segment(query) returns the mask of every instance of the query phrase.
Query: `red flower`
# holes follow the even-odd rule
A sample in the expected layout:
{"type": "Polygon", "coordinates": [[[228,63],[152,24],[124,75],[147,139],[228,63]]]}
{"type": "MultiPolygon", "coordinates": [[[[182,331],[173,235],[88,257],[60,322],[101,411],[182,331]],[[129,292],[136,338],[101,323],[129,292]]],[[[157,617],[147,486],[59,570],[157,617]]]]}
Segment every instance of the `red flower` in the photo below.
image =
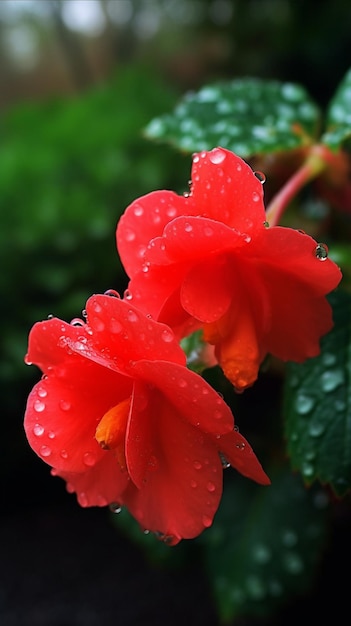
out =
{"type": "Polygon", "coordinates": [[[170,328],[145,316],[127,302],[107,295],[98,295],[90,298],[87,304],[87,322],[76,325],[68,324],[56,318],[35,324],[30,334],[27,361],[35,363],[43,372],[43,377],[30,393],[25,416],[25,430],[30,445],[41,458],[53,467],[53,473],[66,479],[68,491],[75,491],[81,506],[102,505],[118,503],[127,507],[143,528],[156,532],[173,545],[183,538],[193,538],[211,523],[220,501],[222,489],[222,455],[243,474],[263,484],[270,483],[247,441],[234,428],[234,421],[230,409],[209,384],[185,366],[185,357],[170,328]]]}
{"type": "Polygon", "coordinates": [[[214,345],[216,357],[224,372],[239,391],[255,382],[260,364],[268,352],[283,360],[302,361],[319,353],[319,339],[332,328],[332,310],[325,296],[337,286],[341,278],[341,270],[327,257],[326,248],[307,235],[287,227],[267,227],[261,182],[246,163],[228,150],[217,148],[211,151],[196,154],[193,159],[191,191],[183,197],[169,191],[156,191],[136,200],[128,207],[117,227],[117,244],[121,259],[130,278],[129,290],[134,303],[160,321],[168,324],[182,337],[195,328],[203,328],[205,340],[214,345]]]}

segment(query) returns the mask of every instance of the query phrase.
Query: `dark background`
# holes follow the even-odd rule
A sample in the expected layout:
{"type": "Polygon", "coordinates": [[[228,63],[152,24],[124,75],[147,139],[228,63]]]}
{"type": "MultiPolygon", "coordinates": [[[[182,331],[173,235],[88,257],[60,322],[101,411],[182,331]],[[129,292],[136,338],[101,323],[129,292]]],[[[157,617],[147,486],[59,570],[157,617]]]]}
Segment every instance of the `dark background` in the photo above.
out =
{"type": "MultiPolygon", "coordinates": [[[[217,626],[218,620],[201,561],[171,569],[150,564],[140,549],[115,527],[109,511],[79,509],[74,496],[66,494],[64,482],[51,477],[49,468],[28,448],[22,426],[27,394],[41,374],[23,363],[30,325],[52,313],[68,320],[80,315],[86,299],[92,292],[126,288],[126,279],[115,250],[114,229],[119,216],[132,199],[157,187],[182,191],[188,177],[189,159],[165,146],[151,145],[142,136],[142,128],[155,116],[172,108],[181,94],[213,80],[247,75],[300,82],[321,106],[325,106],[351,63],[351,9],[348,0],[309,2],[289,0],[140,1],[122,0],[77,2],[2,0],[0,7],[0,173],[1,349],[0,378],[2,430],[0,455],[1,502],[0,623],[5,626],[82,626],[174,624],[217,626]]],[[[347,610],[347,589],[340,572],[344,555],[350,555],[350,515],[341,507],[332,526],[333,537],[310,594],[296,599],[273,618],[257,624],[293,624],[300,618],[322,620],[347,610]]],[[[235,620],[235,626],[256,624],[252,618],[235,620]]]]}

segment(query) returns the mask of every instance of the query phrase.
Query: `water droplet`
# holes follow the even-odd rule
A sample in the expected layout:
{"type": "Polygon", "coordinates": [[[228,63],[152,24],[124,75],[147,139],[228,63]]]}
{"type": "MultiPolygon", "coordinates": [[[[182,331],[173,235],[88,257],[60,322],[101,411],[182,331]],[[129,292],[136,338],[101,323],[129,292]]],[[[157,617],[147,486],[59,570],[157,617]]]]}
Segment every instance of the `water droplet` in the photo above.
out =
{"type": "Polygon", "coordinates": [[[202,518],[202,522],[205,528],[207,528],[211,526],[212,524],[212,520],[209,516],[205,515],[202,518]]]}
{"type": "Polygon", "coordinates": [[[313,398],[303,393],[301,393],[297,395],[295,402],[295,409],[299,415],[305,415],[307,414],[313,409],[315,402],[313,398]]]}
{"type": "Polygon", "coordinates": [[[302,466],[302,474],[307,478],[309,478],[313,476],[314,472],[314,468],[312,464],[307,462],[304,462],[302,466]]]}
{"type": "Polygon", "coordinates": [[[144,214],[144,210],[143,207],[137,204],[134,207],[134,215],[138,217],[143,215],[144,214]]]}
{"type": "Polygon", "coordinates": [[[70,323],[73,326],[84,326],[85,324],[85,323],[82,319],[78,318],[73,318],[70,323]]]}
{"type": "Polygon", "coordinates": [[[126,228],[124,231],[124,237],[127,242],[131,242],[135,240],[136,236],[134,231],[130,228],[126,228]]]}
{"type": "Polygon", "coordinates": [[[52,453],[51,448],[45,445],[42,445],[39,451],[40,455],[46,458],[50,456],[52,453]]]}
{"type": "Polygon", "coordinates": [[[33,434],[39,437],[43,435],[44,433],[44,428],[41,424],[37,423],[36,423],[33,428],[33,434]]]}
{"type": "Polygon", "coordinates": [[[95,302],[93,308],[94,312],[98,314],[102,312],[102,308],[100,304],[97,302],[95,302]]]}
{"type": "Polygon", "coordinates": [[[202,468],[202,463],[199,461],[195,460],[193,463],[193,467],[197,470],[201,470],[202,468]]]}
{"type": "Polygon", "coordinates": [[[214,483],[210,481],[207,484],[207,490],[211,493],[213,493],[216,489],[216,487],[214,483]]]}
{"type": "Polygon", "coordinates": [[[61,400],[60,399],[59,405],[60,409],[64,411],[69,411],[71,408],[71,403],[69,401],[61,400]]]}
{"type": "Polygon", "coordinates": [[[316,247],[314,253],[317,259],[321,261],[325,261],[328,257],[328,247],[323,243],[319,243],[316,247]]]}
{"type": "Polygon", "coordinates": [[[174,336],[173,332],[169,329],[164,329],[161,334],[162,339],[165,343],[169,343],[173,341],[174,337],[174,336]]]}
{"type": "Polygon", "coordinates": [[[90,452],[86,452],[83,457],[83,463],[88,467],[93,467],[95,464],[96,463],[96,459],[95,454],[94,454],[90,452]]]}
{"type": "Polygon", "coordinates": [[[87,507],[89,503],[87,495],[83,492],[81,492],[78,497],[79,504],[83,507],[87,507]]]}
{"type": "Polygon", "coordinates": [[[104,322],[100,319],[99,318],[95,318],[94,321],[94,325],[97,332],[102,332],[105,330],[105,326],[104,322]]]}
{"type": "Polygon", "coordinates": [[[219,455],[223,469],[226,469],[230,467],[230,463],[227,460],[223,454],[224,453],[219,452],[219,455]]]}
{"type": "Polygon", "coordinates": [[[333,391],[338,387],[344,383],[344,372],[340,369],[333,370],[329,370],[324,372],[321,377],[321,383],[323,391],[327,393],[333,391]]]}
{"type": "Polygon", "coordinates": [[[263,544],[259,543],[261,544],[256,544],[253,549],[253,557],[257,563],[261,564],[265,564],[269,562],[272,556],[271,551],[268,547],[263,544]]]}
{"type": "Polygon", "coordinates": [[[181,377],[178,381],[178,383],[179,387],[183,388],[187,387],[187,383],[188,384],[186,380],[182,378],[181,377]]]}
{"type": "Polygon", "coordinates": [[[104,295],[106,295],[120,299],[121,297],[119,293],[115,290],[113,289],[109,289],[104,292],[104,295]]]}
{"type": "Polygon", "coordinates": [[[309,432],[310,436],[315,437],[320,437],[325,431],[325,425],[321,422],[312,422],[309,426],[309,432]]]}
{"type": "Polygon", "coordinates": [[[61,458],[66,459],[68,458],[68,452],[64,449],[62,449],[60,453],[61,458]]]}
{"type": "Polygon", "coordinates": [[[260,195],[256,192],[255,191],[252,195],[252,200],[255,202],[259,202],[260,200],[260,195]]]}
{"type": "Polygon", "coordinates": [[[109,507],[110,511],[115,514],[119,514],[121,512],[122,508],[122,507],[119,503],[115,502],[114,502],[109,505],[109,507]]]}
{"type": "Polygon", "coordinates": [[[236,444],[236,448],[241,450],[245,449],[245,442],[241,442],[236,444]]]}
{"type": "Polygon", "coordinates": [[[194,480],[191,480],[190,484],[192,488],[196,488],[198,483],[194,480]]]}
{"type": "Polygon", "coordinates": [[[286,570],[291,574],[296,575],[302,572],[304,568],[304,564],[300,556],[297,554],[291,552],[284,555],[283,560],[283,564],[286,570]]]}
{"type": "Polygon", "coordinates": [[[222,150],[218,148],[212,150],[209,154],[209,160],[214,164],[218,164],[222,163],[225,159],[226,157],[226,153],[222,150]]]}
{"type": "Polygon", "coordinates": [[[132,300],[133,296],[129,289],[126,289],[124,292],[124,296],[123,296],[125,300],[130,300],[128,301],[132,300]]]}
{"type": "Polygon", "coordinates": [[[44,411],[46,406],[45,403],[40,400],[37,399],[34,403],[34,410],[39,413],[44,411]]]}
{"type": "Polygon", "coordinates": [[[47,390],[43,388],[39,388],[37,392],[39,397],[41,398],[45,398],[47,395],[47,390]]]}
{"type": "Polygon", "coordinates": [[[52,440],[54,439],[56,435],[55,434],[53,431],[49,431],[48,434],[48,438],[52,440]]]}
{"type": "Polygon", "coordinates": [[[186,232],[192,232],[193,228],[191,224],[187,223],[184,226],[185,233],[186,232]]]}
{"type": "Polygon", "coordinates": [[[136,312],[131,309],[128,311],[127,318],[131,323],[136,322],[140,319],[139,318],[136,312]]]}
{"type": "Polygon", "coordinates": [[[195,154],[193,157],[193,163],[198,163],[200,160],[200,158],[198,154],[195,154]]]}
{"type": "Polygon", "coordinates": [[[26,354],[24,358],[24,361],[26,365],[32,365],[33,363],[29,358],[28,354],[26,354]]]}
{"type": "Polygon", "coordinates": [[[110,331],[115,334],[116,334],[120,333],[123,329],[123,327],[121,323],[117,320],[115,318],[111,318],[110,323],[110,331]]]}
{"type": "Polygon", "coordinates": [[[264,173],[260,171],[255,171],[254,174],[257,179],[258,179],[261,184],[264,184],[266,180],[266,177],[264,173]]]}

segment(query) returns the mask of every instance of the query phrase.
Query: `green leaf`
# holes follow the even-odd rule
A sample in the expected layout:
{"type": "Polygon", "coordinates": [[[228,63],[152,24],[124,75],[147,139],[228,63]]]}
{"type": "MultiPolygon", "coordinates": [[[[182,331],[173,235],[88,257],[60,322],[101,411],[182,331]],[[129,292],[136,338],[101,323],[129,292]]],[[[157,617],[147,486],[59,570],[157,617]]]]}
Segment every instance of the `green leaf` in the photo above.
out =
{"type": "Polygon", "coordinates": [[[190,152],[211,149],[218,145],[231,150],[243,157],[247,157],[258,154],[295,149],[315,140],[321,112],[301,85],[273,81],[267,81],[251,78],[244,78],[205,86],[196,93],[187,93],[172,113],[153,119],[145,129],[147,137],[172,143],[183,151],[190,152]]]}
{"type": "Polygon", "coordinates": [[[312,584],[316,566],[324,545],[327,527],[328,497],[321,487],[315,486],[309,490],[304,487],[301,477],[284,468],[270,473],[272,484],[268,487],[263,487],[239,478],[225,485],[223,498],[213,525],[201,538],[204,544],[205,564],[221,619],[225,624],[240,616],[264,616],[271,615],[294,595],[306,592],[312,584]]]}
{"type": "Polygon", "coordinates": [[[322,136],[321,141],[332,149],[337,150],[345,141],[351,137],[351,68],[345,76],[337,89],[335,94],[330,103],[328,108],[326,120],[326,131],[322,136]]]}
{"type": "Polygon", "coordinates": [[[351,295],[340,290],[329,297],[333,307],[334,327],[321,341],[321,354],[317,357],[300,364],[288,364],[284,396],[285,431],[287,439],[287,448],[293,468],[301,472],[306,483],[310,484],[317,479],[324,484],[329,484],[338,496],[343,496],[351,487],[351,309],[351,295]]]}

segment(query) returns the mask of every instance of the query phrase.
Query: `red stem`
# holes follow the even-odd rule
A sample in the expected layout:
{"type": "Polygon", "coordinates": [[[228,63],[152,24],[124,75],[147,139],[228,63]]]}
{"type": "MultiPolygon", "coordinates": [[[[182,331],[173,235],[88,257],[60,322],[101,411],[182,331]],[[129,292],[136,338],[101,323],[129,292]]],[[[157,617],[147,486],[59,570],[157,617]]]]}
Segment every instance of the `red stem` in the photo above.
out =
{"type": "Polygon", "coordinates": [[[307,158],[303,164],[272,199],[266,211],[267,222],[272,226],[277,225],[284,211],[292,199],[299,191],[303,187],[310,181],[319,175],[328,165],[325,158],[323,158],[323,150],[317,145],[311,148],[307,158]]]}

